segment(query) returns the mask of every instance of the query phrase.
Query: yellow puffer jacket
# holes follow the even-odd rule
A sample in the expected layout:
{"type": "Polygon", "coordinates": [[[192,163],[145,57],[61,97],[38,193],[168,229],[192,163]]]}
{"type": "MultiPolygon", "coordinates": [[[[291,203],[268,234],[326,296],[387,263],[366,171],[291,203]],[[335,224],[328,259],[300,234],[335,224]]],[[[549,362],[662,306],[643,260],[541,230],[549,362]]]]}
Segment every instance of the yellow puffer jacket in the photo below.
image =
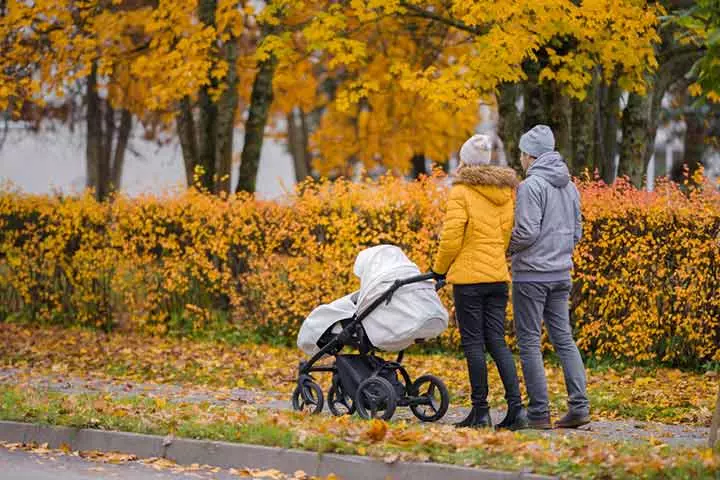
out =
{"type": "Polygon", "coordinates": [[[463,166],[458,171],[450,192],[448,204],[438,252],[434,261],[433,271],[440,274],[447,274],[447,281],[452,284],[467,284],[501,282],[510,282],[506,254],[513,225],[514,211],[514,190],[518,183],[516,172],[510,168],[494,166],[463,166]]]}

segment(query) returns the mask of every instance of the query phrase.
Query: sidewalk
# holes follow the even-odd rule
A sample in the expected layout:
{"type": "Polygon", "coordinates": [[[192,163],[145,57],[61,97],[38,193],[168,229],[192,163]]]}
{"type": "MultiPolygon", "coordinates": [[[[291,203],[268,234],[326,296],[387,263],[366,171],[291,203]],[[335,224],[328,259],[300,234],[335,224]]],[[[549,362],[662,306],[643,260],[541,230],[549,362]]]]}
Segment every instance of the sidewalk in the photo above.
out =
{"type": "Polygon", "coordinates": [[[224,442],[215,442],[175,438],[169,439],[158,436],[57,427],[38,426],[20,423],[0,421],[0,439],[26,443],[32,441],[41,442],[52,448],[63,448],[68,451],[92,449],[101,452],[123,452],[144,459],[148,463],[154,463],[159,460],[188,465],[211,465],[218,469],[228,469],[231,475],[250,476],[263,479],[308,478],[321,478],[351,480],[385,479],[402,480],[431,480],[441,478],[451,478],[455,480],[545,480],[553,478],[524,472],[508,472],[424,462],[386,462],[372,458],[349,455],[319,454],[318,453],[224,442]]]}
{"type": "Polygon", "coordinates": [[[307,476],[284,475],[276,471],[253,471],[242,469],[224,469],[217,467],[201,465],[191,465],[183,466],[162,458],[140,458],[131,454],[106,453],[97,451],[74,451],[67,449],[53,449],[43,446],[25,446],[15,443],[0,442],[0,463],[3,467],[3,475],[12,480],[87,480],[96,478],[126,480],[237,480],[238,476],[251,477],[257,480],[307,480],[307,476]]]}

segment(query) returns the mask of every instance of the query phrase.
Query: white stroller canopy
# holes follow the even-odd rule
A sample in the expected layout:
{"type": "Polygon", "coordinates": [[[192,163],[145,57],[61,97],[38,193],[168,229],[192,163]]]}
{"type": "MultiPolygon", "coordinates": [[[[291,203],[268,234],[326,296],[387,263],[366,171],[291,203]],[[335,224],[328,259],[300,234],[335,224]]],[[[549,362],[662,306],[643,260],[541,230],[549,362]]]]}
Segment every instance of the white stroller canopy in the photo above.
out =
{"type": "MultiPolygon", "coordinates": [[[[353,271],[360,279],[361,286],[359,291],[314,309],[304,322],[298,335],[298,347],[311,356],[319,350],[317,343],[323,333],[340,321],[352,317],[356,312],[360,312],[391,287],[394,281],[419,275],[420,271],[397,246],[381,245],[364,250],[357,256],[353,271]],[[351,298],[357,292],[357,304],[351,298]]],[[[396,291],[389,304],[384,303],[368,315],[363,321],[363,326],[368,337],[376,348],[387,351],[401,351],[420,339],[426,340],[438,336],[447,328],[448,314],[435,290],[432,280],[403,286],[396,291]]]]}

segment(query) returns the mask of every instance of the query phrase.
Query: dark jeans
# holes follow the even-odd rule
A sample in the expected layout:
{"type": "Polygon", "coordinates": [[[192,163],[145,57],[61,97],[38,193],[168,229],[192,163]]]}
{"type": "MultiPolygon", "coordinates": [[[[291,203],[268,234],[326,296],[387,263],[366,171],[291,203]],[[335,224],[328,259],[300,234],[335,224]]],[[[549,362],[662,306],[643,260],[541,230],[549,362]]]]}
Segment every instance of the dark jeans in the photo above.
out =
{"type": "Polygon", "coordinates": [[[586,375],[581,357],[573,337],[569,317],[569,298],[572,284],[568,281],[542,283],[538,282],[514,282],[513,287],[513,298],[515,323],[522,367],[529,400],[528,414],[531,419],[544,419],[550,414],[547,384],[541,348],[542,321],[546,325],[549,337],[562,366],[568,397],[568,405],[570,413],[581,416],[589,414],[589,403],[586,391],[586,375]]]}
{"type": "Polygon", "coordinates": [[[488,384],[487,364],[485,354],[487,350],[495,361],[505,389],[505,397],[509,408],[520,407],[522,403],[516,367],[511,353],[505,341],[505,329],[506,307],[508,300],[508,287],[506,283],[482,283],[484,284],[454,285],[453,290],[457,319],[461,337],[461,343],[467,360],[471,389],[471,400],[474,407],[487,408],[488,384]]]}

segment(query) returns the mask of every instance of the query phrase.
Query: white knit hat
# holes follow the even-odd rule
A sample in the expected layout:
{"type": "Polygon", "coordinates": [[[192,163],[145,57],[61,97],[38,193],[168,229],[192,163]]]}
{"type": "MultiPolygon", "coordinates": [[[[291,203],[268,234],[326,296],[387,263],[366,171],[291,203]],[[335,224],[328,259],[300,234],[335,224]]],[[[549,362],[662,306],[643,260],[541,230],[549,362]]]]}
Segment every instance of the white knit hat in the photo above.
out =
{"type": "Polygon", "coordinates": [[[493,144],[492,140],[489,136],[481,134],[474,135],[463,144],[460,150],[460,159],[463,164],[470,166],[490,165],[491,161],[492,150],[493,144]]]}

